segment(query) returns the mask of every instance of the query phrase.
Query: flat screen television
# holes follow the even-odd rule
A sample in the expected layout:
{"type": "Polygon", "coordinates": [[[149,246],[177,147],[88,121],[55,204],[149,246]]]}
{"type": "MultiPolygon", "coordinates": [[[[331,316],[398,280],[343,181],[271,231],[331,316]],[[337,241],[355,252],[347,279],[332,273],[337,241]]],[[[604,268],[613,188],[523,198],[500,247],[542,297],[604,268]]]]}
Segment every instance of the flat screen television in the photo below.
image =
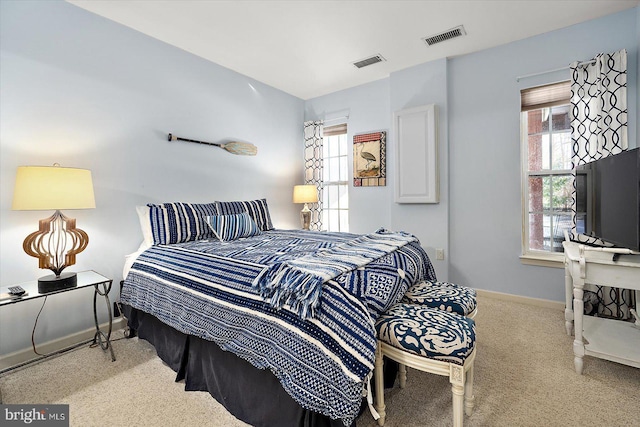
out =
{"type": "Polygon", "coordinates": [[[576,167],[576,227],[578,233],[598,238],[615,246],[640,252],[640,148],[636,148],[576,167]]]}

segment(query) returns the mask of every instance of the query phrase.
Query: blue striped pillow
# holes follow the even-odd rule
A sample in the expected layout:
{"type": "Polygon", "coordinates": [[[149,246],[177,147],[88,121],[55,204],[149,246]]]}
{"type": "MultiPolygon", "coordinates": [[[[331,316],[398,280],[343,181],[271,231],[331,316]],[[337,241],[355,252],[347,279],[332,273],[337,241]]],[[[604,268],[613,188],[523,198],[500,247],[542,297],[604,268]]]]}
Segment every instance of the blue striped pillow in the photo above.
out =
{"type": "Polygon", "coordinates": [[[206,225],[206,217],[212,215],[217,215],[218,213],[215,203],[202,204],[186,203],[177,202],[175,203],[166,203],[158,205],[152,204],[148,204],[149,210],[149,217],[154,245],[180,243],[195,240],[215,238],[215,236],[211,229],[206,225]]]}
{"type": "Polygon", "coordinates": [[[224,202],[216,201],[216,206],[219,214],[221,215],[238,214],[246,211],[255,222],[261,231],[268,231],[274,229],[270,216],[266,199],[257,199],[259,200],[247,201],[240,201],[224,202]]]}
{"type": "Polygon", "coordinates": [[[206,219],[208,225],[218,238],[221,241],[231,241],[243,237],[248,237],[260,234],[262,233],[253,219],[249,215],[246,211],[239,214],[221,215],[208,216],[206,219]]]}

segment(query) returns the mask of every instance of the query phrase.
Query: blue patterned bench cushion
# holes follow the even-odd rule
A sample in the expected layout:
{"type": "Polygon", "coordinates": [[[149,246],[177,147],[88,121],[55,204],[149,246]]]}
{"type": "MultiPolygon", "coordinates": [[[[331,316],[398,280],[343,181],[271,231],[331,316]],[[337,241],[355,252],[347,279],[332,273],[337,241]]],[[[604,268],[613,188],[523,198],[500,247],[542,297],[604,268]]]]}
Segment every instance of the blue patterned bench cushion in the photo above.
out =
{"type": "Polygon", "coordinates": [[[376,333],[379,340],[399,349],[421,356],[436,360],[463,365],[465,360],[474,351],[476,334],[475,323],[472,319],[448,312],[426,307],[411,304],[397,303],[384,313],[376,322],[376,333]]]}
{"type": "Polygon", "coordinates": [[[423,281],[415,284],[410,287],[402,299],[402,303],[415,304],[455,313],[466,316],[473,312],[477,308],[476,293],[474,289],[451,283],[445,282],[439,282],[423,281]]]}

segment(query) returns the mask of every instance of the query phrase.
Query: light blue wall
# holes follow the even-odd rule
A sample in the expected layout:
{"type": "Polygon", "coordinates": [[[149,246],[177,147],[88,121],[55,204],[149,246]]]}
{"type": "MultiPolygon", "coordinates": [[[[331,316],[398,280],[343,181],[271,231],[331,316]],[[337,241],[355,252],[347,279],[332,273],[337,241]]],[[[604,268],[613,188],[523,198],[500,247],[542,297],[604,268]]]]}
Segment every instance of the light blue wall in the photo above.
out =
{"type": "MultiPolygon", "coordinates": [[[[449,256],[448,221],[449,198],[448,159],[448,111],[447,88],[447,60],[443,59],[412,67],[391,74],[391,111],[393,112],[424,105],[433,104],[437,105],[437,118],[439,185],[440,202],[436,204],[391,204],[391,228],[412,232],[419,238],[422,245],[426,250],[436,270],[438,279],[444,281],[448,280],[447,260],[449,256]],[[435,253],[436,248],[445,250],[445,261],[436,260],[435,253]]],[[[391,139],[389,157],[389,185],[394,189],[395,152],[397,141],[391,139]]]]}
{"type": "MultiPolygon", "coordinates": [[[[348,114],[348,137],[351,142],[354,135],[382,130],[387,131],[387,185],[379,187],[354,187],[351,180],[349,187],[350,209],[350,231],[357,233],[370,233],[381,227],[397,230],[405,230],[415,234],[432,258],[439,277],[447,278],[447,265],[443,262],[435,260],[435,248],[447,249],[447,227],[442,225],[447,223],[447,150],[445,144],[441,144],[439,154],[442,171],[441,188],[441,205],[398,205],[394,203],[394,187],[393,174],[395,158],[391,111],[433,103],[439,106],[439,128],[442,142],[447,140],[446,84],[440,83],[446,80],[446,60],[440,60],[394,73],[388,78],[305,101],[305,120],[327,119],[348,114]]],[[[349,153],[349,165],[353,164],[352,153],[349,153]]]]}
{"type": "Polygon", "coordinates": [[[564,273],[562,269],[522,265],[518,257],[521,251],[521,207],[519,92],[522,88],[569,79],[569,70],[522,79],[519,83],[517,77],[562,67],[574,61],[588,60],[600,52],[613,52],[626,47],[628,54],[628,85],[629,141],[632,146],[636,145],[638,92],[637,77],[637,15],[636,11],[620,13],[506,45],[453,59],[449,62],[450,152],[450,279],[482,289],[560,301],[564,299],[563,287],[564,273]]]}
{"type": "MultiPolygon", "coordinates": [[[[16,168],[21,165],[60,165],[92,169],[97,209],[67,212],[90,237],[90,243],[71,270],[93,269],[113,279],[116,284],[121,280],[124,255],[136,250],[142,239],[134,206],[150,202],[234,200],[267,197],[275,226],[282,228],[297,228],[299,207],[291,203],[292,186],[302,181],[302,143],[303,101],[261,83],[61,1],[0,1],[0,182],[0,278],[2,286],[35,279],[49,272],[37,269],[37,260],[24,254],[21,241],[37,227],[37,221],[52,212],[10,211],[16,168]],[[253,142],[259,148],[257,157],[236,156],[214,147],[165,140],[169,132],[183,137],[216,142],[234,140],[253,142]]],[[[48,299],[35,338],[40,343],[92,327],[92,291],[88,288],[48,299]]],[[[30,346],[29,335],[41,300],[0,309],[0,355],[30,346]]],[[[111,298],[118,294],[116,285],[111,298]]]]}
{"type": "MultiPolygon", "coordinates": [[[[390,109],[389,80],[385,79],[337,92],[326,96],[315,98],[305,103],[305,120],[330,119],[340,117],[349,116],[347,123],[349,141],[352,141],[353,135],[375,131],[386,131],[388,140],[390,135],[391,118],[388,113],[390,109]]],[[[356,233],[370,233],[381,227],[390,227],[390,209],[393,202],[393,195],[389,186],[381,187],[366,187],[354,188],[350,179],[349,190],[350,211],[349,213],[350,231],[356,233]]],[[[353,153],[349,151],[349,165],[353,164],[353,153]]],[[[346,121],[337,120],[326,123],[332,125],[346,121]]],[[[348,169],[352,171],[352,165],[348,169]]]]}
{"type": "MultiPolygon", "coordinates": [[[[389,111],[383,111],[386,102],[379,100],[380,92],[375,91],[375,98],[381,105],[365,124],[369,129],[353,129],[359,132],[387,127],[394,111],[413,106],[435,103],[439,109],[439,133],[441,200],[439,205],[398,205],[393,203],[394,143],[390,129],[388,166],[389,185],[386,189],[366,192],[351,188],[359,203],[368,206],[387,202],[392,205],[387,209],[367,209],[367,224],[379,222],[393,228],[415,232],[433,260],[434,248],[445,248],[446,261],[434,261],[439,279],[452,281],[487,290],[560,301],[564,301],[562,269],[527,266],[520,263],[521,243],[521,206],[519,93],[522,88],[569,79],[568,69],[516,81],[519,76],[565,67],[573,61],[590,59],[600,52],[611,52],[624,48],[628,50],[628,101],[630,146],[636,146],[638,121],[638,59],[640,7],[631,10],[469,55],[427,63],[394,73],[389,78],[389,111]]],[[[374,93],[364,86],[305,101],[305,119],[323,118],[322,113],[334,109],[350,110],[352,117],[365,115],[362,107],[374,93]]],[[[352,219],[363,213],[352,197],[352,219]]]]}

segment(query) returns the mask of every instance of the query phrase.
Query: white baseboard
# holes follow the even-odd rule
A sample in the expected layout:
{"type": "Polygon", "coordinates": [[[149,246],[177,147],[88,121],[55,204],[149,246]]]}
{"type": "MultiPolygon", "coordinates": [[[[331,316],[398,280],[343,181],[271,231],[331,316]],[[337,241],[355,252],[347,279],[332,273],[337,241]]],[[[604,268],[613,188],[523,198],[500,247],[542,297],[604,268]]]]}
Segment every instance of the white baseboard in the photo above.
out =
{"type": "MultiPolygon", "coordinates": [[[[564,311],[565,306],[564,302],[555,301],[509,294],[486,290],[476,289],[478,296],[525,304],[564,311]]],[[[95,333],[95,328],[89,329],[38,345],[38,351],[46,354],[55,352],[72,346],[79,343],[92,339],[95,333]]],[[[31,347],[1,356],[0,357],[0,371],[22,364],[31,360],[37,359],[40,357],[35,355],[31,347]]],[[[112,331],[116,331],[125,327],[127,325],[123,317],[114,319],[112,327],[112,331]]],[[[108,329],[108,322],[100,326],[103,331],[108,329]]]]}
{"type": "Polygon", "coordinates": [[[476,289],[477,295],[479,296],[502,300],[540,307],[555,309],[562,311],[565,309],[565,303],[563,302],[543,299],[516,295],[486,290],[476,289]]]}
{"type": "MultiPolygon", "coordinates": [[[[67,336],[38,345],[37,349],[39,353],[48,354],[56,352],[73,346],[80,343],[93,339],[96,332],[96,328],[91,328],[67,336]]],[[[41,358],[34,353],[32,347],[28,348],[4,355],[0,356],[0,371],[14,367],[33,360],[41,358]]],[[[115,318],[112,324],[112,337],[113,332],[123,328],[127,325],[123,317],[115,318]]],[[[102,331],[107,331],[109,326],[107,322],[99,326],[102,331]]]]}

